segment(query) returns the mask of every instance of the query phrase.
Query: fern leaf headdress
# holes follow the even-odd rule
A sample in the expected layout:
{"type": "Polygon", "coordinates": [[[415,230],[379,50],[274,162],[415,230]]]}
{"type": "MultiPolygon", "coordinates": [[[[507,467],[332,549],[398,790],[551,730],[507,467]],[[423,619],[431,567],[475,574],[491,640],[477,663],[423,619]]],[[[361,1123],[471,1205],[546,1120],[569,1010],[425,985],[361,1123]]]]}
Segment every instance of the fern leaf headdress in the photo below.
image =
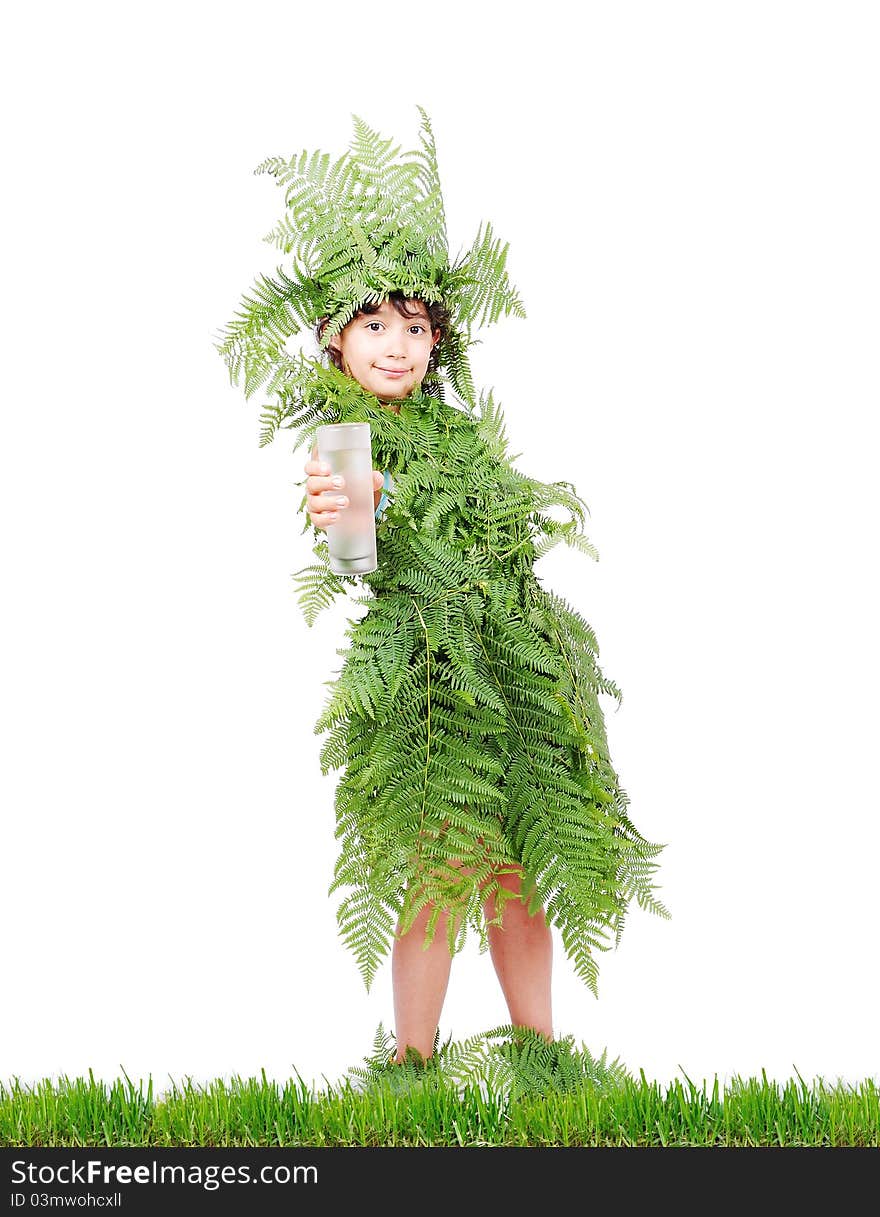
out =
{"type": "Polygon", "coordinates": [[[272,174],[285,190],[286,214],[265,239],[294,257],[290,272],[278,267],[278,279],[261,275],[237,320],[227,327],[224,344],[218,346],[236,380],[243,363],[249,393],[268,375],[284,341],[304,327],[312,330],[322,318],[328,318],[321,337],[321,348],[353,318],[361,304],[380,303],[396,290],[429,303],[442,301],[451,316],[449,330],[439,345],[437,361],[464,402],[473,402],[473,383],[466,349],[472,344],[472,329],[494,323],[504,315],[526,316],[523,305],[505,270],[509,245],[495,236],[490,222],[481,223],[471,247],[450,261],[445,215],[432,128],[426,111],[420,106],[419,148],[401,155],[399,149],[353,114],[354,134],[349,150],[332,163],[328,153],[303,151],[288,160],[270,156],[254,172],[272,174]]]}

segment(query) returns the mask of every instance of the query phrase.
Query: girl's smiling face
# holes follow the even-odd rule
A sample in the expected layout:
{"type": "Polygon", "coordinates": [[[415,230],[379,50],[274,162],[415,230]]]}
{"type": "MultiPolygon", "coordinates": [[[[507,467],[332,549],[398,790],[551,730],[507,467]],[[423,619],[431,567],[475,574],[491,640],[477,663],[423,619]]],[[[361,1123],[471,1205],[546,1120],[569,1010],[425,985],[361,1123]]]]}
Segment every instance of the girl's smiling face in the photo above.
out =
{"type": "Polygon", "coordinates": [[[417,308],[419,315],[403,316],[390,300],[384,300],[376,312],[358,315],[330,340],[329,345],[340,353],[343,369],[365,389],[382,400],[395,401],[406,398],[424,378],[432,348],[441,335],[439,329],[431,333],[427,310],[421,301],[409,300],[406,305],[411,314],[417,308]]]}

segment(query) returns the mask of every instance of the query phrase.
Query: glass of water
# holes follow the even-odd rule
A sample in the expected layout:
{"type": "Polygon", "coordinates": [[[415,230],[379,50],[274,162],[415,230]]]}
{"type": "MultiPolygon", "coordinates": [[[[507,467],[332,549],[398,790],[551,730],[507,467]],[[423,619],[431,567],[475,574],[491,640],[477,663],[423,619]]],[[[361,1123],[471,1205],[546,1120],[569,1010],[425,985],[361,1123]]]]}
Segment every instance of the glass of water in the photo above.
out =
{"type": "MultiPolygon", "coordinates": [[[[369,422],[323,425],[317,431],[318,459],[330,466],[330,476],[340,474],[344,479],[343,492],[349,500],[348,505],[340,510],[337,520],[325,527],[329,548],[329,561],[332,571],[341,574],[362,574],[378,569],[374,504],[373,465],[371,447],[371,432],[369,422]]],[[[333,490],[327,493],[337,496],[339,491],[333,490]]]]}

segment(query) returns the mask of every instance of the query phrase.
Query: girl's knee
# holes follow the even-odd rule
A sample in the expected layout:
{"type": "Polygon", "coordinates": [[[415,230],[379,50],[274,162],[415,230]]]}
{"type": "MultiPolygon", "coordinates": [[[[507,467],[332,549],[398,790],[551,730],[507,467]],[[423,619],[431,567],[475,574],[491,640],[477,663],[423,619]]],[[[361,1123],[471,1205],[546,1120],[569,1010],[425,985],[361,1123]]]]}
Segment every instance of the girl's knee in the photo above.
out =
{"type": "MultiPolygon", "coordinates": [[[[436,935],[445,936],[452,910],[443,900],[427,894],[423,884],[411,885],[407,892],[404,915],[398,920],[396,931],[398,938],[410,933],[423,934],[430,923],[434,925],[436,935]],[[401,927],[405,920],[408,928],[402,934],[401,927]],[[405,914],[409,909],[409,917],[405,914]]],[[[461,912],[456,912],[455,927],[455,936],[459,933],[462,917],[461,912]]]]}
{"type": "Polygon", "coordinates": [[[545,913],[543,907],[539,907],[532,912],[528,912],[529,892],[523,887],[525,875],[524,869],[517,863],[501,868],[497,868],[493,876],[495,881],[483,904],[484,911],[487,922],[494,922],[497,926],[499,919],[503,924],[508,916],[514,917],[520,922],[530,923],[536,926],[545,922],[545,913]],[[498,890],[503,888],[503,894],[498,890]]]}

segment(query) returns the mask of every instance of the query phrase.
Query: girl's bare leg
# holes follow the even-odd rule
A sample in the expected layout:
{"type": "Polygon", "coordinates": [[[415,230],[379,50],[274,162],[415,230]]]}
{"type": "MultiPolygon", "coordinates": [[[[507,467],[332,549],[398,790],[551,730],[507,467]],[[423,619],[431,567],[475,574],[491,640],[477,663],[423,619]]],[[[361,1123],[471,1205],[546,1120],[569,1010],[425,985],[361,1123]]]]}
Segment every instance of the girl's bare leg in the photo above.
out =
{"type": "MultiPolygon", "coordinates": [[[[517,896],[505,901],[502,913],[502,928],[488,926],[490,954],[514,1025],[530,1027],[552,1040],[551,978],[552,966],[552,936],[542,908],[530,917],[521,896],[521,869],[499,875],[499,882],[517,896]]],[[[452,960],[447,943],[448,914],[440,913],[431,945],[424,950],[425,927],[431,913],[431,906],[425,906],[405,935],[395,937],[392,949],[392,978],[397,1049],[395,1061],[403,1061],[407,1045],[416,1048],[425,1060],[430,1056],[449,982],[452,960]]],[[[495,898],[491,895],[483,902],[487,922],[495,917],[495,898]]]]}
{"type": "Polygon", "coordinates": [[[412,1046],[426,1059],[431,1055],[450,976],[452,958],[447,943],[448,914],[440,914],[431,945],[424,950],[425,927],[431,913],[431,906],[426,906],[418,915],[409,931],[402,936],[395,936],[392,951],[392,979],[397,1050],[395,1061],[403,1061],[407,1046],[412,1046]]]}
{"type": "MultiPolygon", "coordinates": [[[[532,1028],[552,1040],[551,978],[552,968],[552,936],[542,908],[530,917],[523,899],[514,898],[504,901],[502,912],[502,928],[489,925],[487,930],[491,957],[510,1013],[512,1025],[532,1028]]],[[[521,896],[521,870],[499,875],[499,881],[506,888],[521,896]]],[[[496,915],[494,895],[489,894],[484,903],[484,911],[488,922],[496,915]]]]}

